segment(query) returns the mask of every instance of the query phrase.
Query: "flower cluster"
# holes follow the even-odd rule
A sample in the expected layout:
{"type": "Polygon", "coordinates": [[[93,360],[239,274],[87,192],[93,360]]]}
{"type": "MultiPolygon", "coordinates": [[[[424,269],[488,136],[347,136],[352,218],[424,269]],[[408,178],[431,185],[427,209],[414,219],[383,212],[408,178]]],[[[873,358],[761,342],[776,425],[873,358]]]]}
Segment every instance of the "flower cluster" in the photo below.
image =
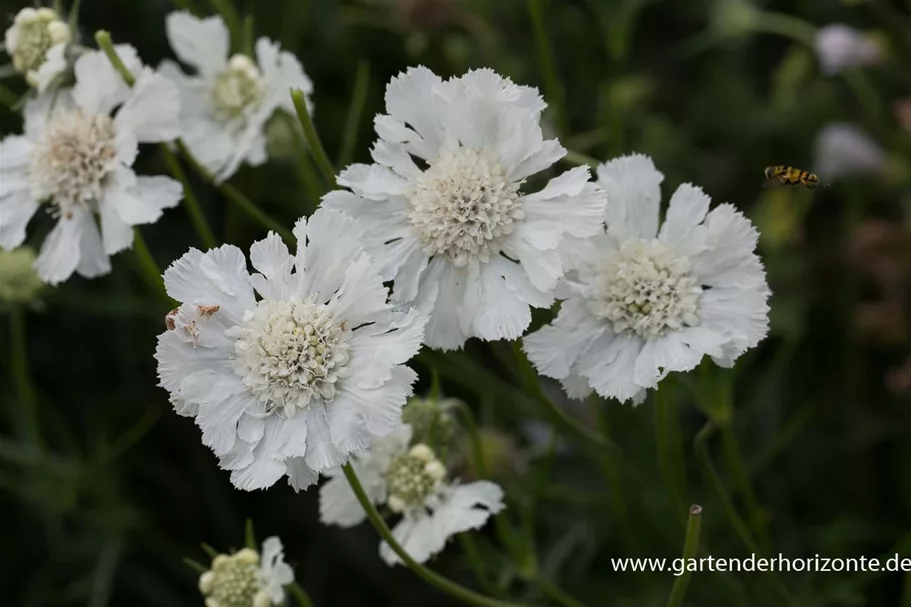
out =
{"type": "Polygon", "coordinates": [[[5,47],[12,60],[13,69],[24,76],[27,83],[41,93],[51,87],[68,68],[67,51],[72,38],[72,33],[69,26],[54,9],[46,8],[23,8],[15,17],[12,25],[6,32],[4,38],[5,47]]]}
{"type": "Polygon", "coordinates": [[[290,566],[284,562],[283,546],[278,537],[270,537],[263,542],[261,554],[251,548],[245,548],[230,555],[220,554],[213,558],[211,568],[202,574],[199,579],[199,588],[205,598],[205,607],[268,607],[285,604],[285,587],[294,581],[294,573],[290,566]]]}

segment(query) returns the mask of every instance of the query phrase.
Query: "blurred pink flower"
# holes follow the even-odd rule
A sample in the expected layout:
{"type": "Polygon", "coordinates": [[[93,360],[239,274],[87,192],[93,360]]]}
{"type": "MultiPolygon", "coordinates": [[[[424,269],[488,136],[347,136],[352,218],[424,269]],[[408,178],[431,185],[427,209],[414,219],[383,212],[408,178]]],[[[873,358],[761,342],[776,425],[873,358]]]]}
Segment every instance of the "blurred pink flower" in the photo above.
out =
{"type": "Polygon", "coordinates": [[[871,65],[878,63],[882,60],[883,54],[879,46],[861,32],[844,24],[832,24],[822,28],[817,32],[815,40],[815,50],[823,73],[830,75],[837,73],[847,68],[871,65]]]}

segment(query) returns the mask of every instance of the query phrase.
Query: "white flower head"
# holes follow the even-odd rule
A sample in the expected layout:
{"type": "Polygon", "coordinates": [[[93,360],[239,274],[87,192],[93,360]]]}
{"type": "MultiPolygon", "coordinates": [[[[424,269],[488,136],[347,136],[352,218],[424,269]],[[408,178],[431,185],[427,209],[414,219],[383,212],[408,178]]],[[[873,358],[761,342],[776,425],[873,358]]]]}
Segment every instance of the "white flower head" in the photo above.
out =
{"type": "Polygon", "coordinates": [[[228,178],[245,162],[253,166],[263,164],[267,160],[266,135],[267,123],[277,109],[295,113],[289,89],[296,88],[302,91],[311,110],[309,98],[313,88],[298,59],[289,52],[281,51],[278,44],[266,38],[258,39],[255,46],[256,59],[240,54],[230,55],[230,34],[223,20],[217,16],[200,19],[183,10],[169,14],[166,21],[166,31],[171,47],[181,61],[194,69],[196,73],[189,77],[174,62],[166,61],[161,67],[162,72],[179,85],[183,101],[181,119],[182,138],[196,159],[220,181],[228,178]]]}
{"type": "MultiPolygon", "coordinates": [[[[351,464],[369,498],[376,504],[385,506],[403,518],[392,530],[393,536],[411,557],[421,563],[443,550],[448,539],[458,533],[483,527],[489,517],[504,509],[502,488],[486,480],[462,485],[448,481],[446,468],[430,447],[422,443],[412,445],[412,427],[404,423],[388,436],[374,440],[369,450],[354,456],[351,464]]],[[[363,521],[367,516],[339,467],[325,471],[330,480],[320,488],[320,515],[322,523],[350,527],[363,521]]],[[[384,541],[380,547],[380,556],[390,565],[401,563],[400,559],[384,541]]]]}
{"type": "Polygon", "coordinates": [[[284,587],[292,583],[294,579],[294,572],[284,560],[283,548],[280,539],[276,537],[270,537],[263,542],[261,554],[250,548],[245,548],[230,555],[218,555],[213,559],[211,569],[200,575],[199,588],[205,598],[205,607],[270,607],[284,604],[285,598],[284,587]]]}
{"type": "Polygon", "coordinates": [[[131,168],[138,153],[138,143],[170,141],[178,136],[179,91],[171,82],[141,64],[133,47],[118,44],[116,51],[137,80],[131,89],[101,52],[87,52],[75,63],[76,87],[44,94],[26,104],[24,135],[8,137],[0,142],[0,248],[9,249],[19,246],[25,239],[27,223],[42,205],[58,222],[43,243],[35,268],[43,280],[54,285],[64,281],[75,272],[90,279],[110,272],[109,256],[132,246],[134,225],[155,223],[165,209],[176,206],[182,198],[181,184],[165,176],[137,176],[131,168]],[[100,219],[100,232],[94,216],[100,219]]]}
{"type": "Polygon", "coordinates": [[[858,126],[846,123],[829,123],[816,136],[814,147],[814,169],[823,179],[834,180],[840,177],[853,174],[876,174],[884,172],[887,167],[887,158],[882,146],[865,131],[858,126]]]}
{"type": "Polygon", "coordinates": [[[424,343],[433,348],[458,349],[471,337],[490,340],[518,338],[530,323],[530,307],[548,307],[553,301],[553,289],[564,271],[561,249],[571,238],[591,236],[602,229],[604,193],[590,180],[587,167],[574,168],[551,180],[541,191],[525,194],[519,191],[526,179],[556,163],[566,152],[556,140],[544,140],[539,120],[546,105],[534,88],[519,86],[485,68],[445,81],[421,66],[394,77],[386,89],[386,114],[375,117],[378,139],[372,150],[374,165],[352,164],[338,176],[338,183],[352,191],[337,190],[324,196],[323,206],[341,209],[363,220],[368,239],[367,246],[381,265],[384,279],[394,281],[393,298],[432,311],[424,343]]]}
{"type": "Polygon", "coordinates": [[[15,17],[12,26],[5,31],[4,42],[6,51],[12,59],[15,71],[24,75],[27,83],[42,94],[68,67],[66,53],[72,37],[68,24],[51,8],[28,8],[21,9],[15,17]]]}
{"type": "Polygon", "coordinates": [[[853,67],[860,67],[877,64],[883,60],[883,51],[877,43],[859,31],[849,26],[842,24],[831,24],[819,29],[815,38],[815,49],[821,70],[824,74],[832,75],[853,67]]]}
{"type": "Polygon", "coordinates": [[[670,371],[692,371],[707,354],[719,365],[730,367],[739,356],[756,345],[768,333],[768,288],[762,263],[754,252],[759,235],[750,222],[730,204],[719,205],[709,213],[710,199],[700,188],[683,183],[671,197],[664,224],[659,227],[660,187],[663,177],[650,158],[638,154],[615,159],[598,167],[599,181],[608,193],[607,232],[590,240],[581,255],[578,271],[561,285],[562,308],[554,322],[524,338],[524,350],[541,374],[560,380],[570,397],[582,398],[593,390],[604,397],[641,402],[647,389],[654,388],[670,371]]]}
{"type": "Polygon", "coordinates": [[[248,274],[245,256],[237,247],[226,245],[205,253],[192,249],[168,268],[164,277],[169,295],[183,304],[169,314],[156,351],[161,385],[168,390],[178,413],[195,417],[205,444],[211,448],[237,488],[247,490],[268,488],[285,475],[296,490],[315,483],[319,471],[346,463],[349,453],[367,448],[372,438],[390,433],[397,423],[417,375],[404,365],[420,348],[426,317],[413,308],[403,311],[387,303],[387,291],[371,260],[362,247],[363,234],[352,219],[339,212],[322,209],[294,226],[299,248],[293,256],[275,233],[251,246],[250,260],[257,273],[248,274]]]}

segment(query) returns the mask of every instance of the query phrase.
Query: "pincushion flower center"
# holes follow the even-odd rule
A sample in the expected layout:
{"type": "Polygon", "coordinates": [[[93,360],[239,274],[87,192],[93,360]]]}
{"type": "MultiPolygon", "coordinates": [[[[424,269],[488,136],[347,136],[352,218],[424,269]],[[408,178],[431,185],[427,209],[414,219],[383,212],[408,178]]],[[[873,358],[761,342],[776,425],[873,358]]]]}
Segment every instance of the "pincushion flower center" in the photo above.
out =
{"type": "Polygon", "coordinates": [[[607,258],[599,269],[588,304],[589,310],[596,316],[611,322],[616,333],[628,331],[646,339],[659,337],[668,331],[699,324],[698,305],[702,289],[693,275],[688,258],[676,256],[669,246],[658,240],[631,239],[607,258]]]}
{"type": "Polygon", "coordinates": [[[330,401],[336,396],[338,380],[343,376],[349,357],[349,330],[332,316],[327,306],[297,299],[287,301],[261,300],[255,309],[246,313],[243,326],[235,334],[236,372],[243,377],[244,384],[266,404],[268,410],[277,412],[287,417],[292,416],[299,409],[306,409],[316,400],[330,401]]]}
{"type": "Polygon", "coordinates": [[[419,443],[406,453],[399,456],[392,461],[386,473],[387,496],[387,504],[392,511],[399,513],[423,507],[427,499],[436,489],[439,483],[445,476],[446,470],[442,463],[436,459],[434,452],[425,444],[419,443]]]}
{"type": "Polygon", "coordinates": [[[473,258],[485,263],[500,251],[500,240],[514,230],[516,221],[525,217],[518,191],[519,184],[511,182],[507,177],[504,169],[489,151],[462,147],[444,150],[430,165],[407,194],[412,206],[409,218],[428,255],[445,255],[456,267],[465,267],[473,258]]]}
{"type": "Polygon", "coordinates": [[[104,179],[116,167],[115,130],[113,120],[107,115],[86,114],[79,110],[63,110],[55,113],[50,119],[32,157],[29,171],[32,190],[38,199],[52,199],[60,214],[67,215],[75,205],[87,205],[101,199],[104,179]]]}
{"type": "Polygon", "coordinates": [[[229,120],[242,116],[249,108],[254,106],[260,101],[262,89],[262,75],[255,63],[247,56],[238,54],[231,57],[227,69],[220,73],[216,78],[213,95],[216,112],[224,119],[229,120]]]}

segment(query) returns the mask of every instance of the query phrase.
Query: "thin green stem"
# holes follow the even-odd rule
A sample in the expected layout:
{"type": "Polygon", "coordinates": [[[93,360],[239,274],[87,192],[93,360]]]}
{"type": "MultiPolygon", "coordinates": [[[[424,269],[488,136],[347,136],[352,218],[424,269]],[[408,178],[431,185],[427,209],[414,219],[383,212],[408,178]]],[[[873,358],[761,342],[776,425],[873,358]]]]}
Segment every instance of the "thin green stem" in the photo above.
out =
{"type": "Polygon", "coordinates": [[[296,128],[298,124],[294,124],[292,129],[294,146],[297,157],[297,176],[304,191],[304,195],[308,216],[318,208],[323,191],[320,182],[320,178],[317,174],[313,164],[312,156],[309,151],[307,143],[301,129],[296,128]]]}
{"type": "Polygon", "coordinates": [[[721,439],[726,461],[734,475],[734,479],[742,493],[751,522],[752,527],[762,548],[769,553],[771,549],[771,541],[767,531],[764,513],[752,483],[735,434],[730,423],[720,426],[721,439]]]}
{"type": "Polygon", "coordinates": [[[302,91],[298,89],[292,89],[291,93],[294,106],[308,143],[309,149],[327,185],[331,189],[336,187],[335,172],[322,144],[314,125],[302,91]]]}
{"type": "Polygon", "coordinates": [[[761,12],[752,29],[753,31],[775,34],[791,39],[812,49],[815,43],[816,29],[812,24],[790,15],[776,12],[761,12]]]}
{"type": "Polygon", "coordinates": [[[255,41],[255,36],[254,17],[251,12],[244,17],[243,21],[242,40],[241,47],[244,54],[252,57],[254,53],[255,41]]]}
{"type": "Polygon", "coordinates": [[[135,78],[128,69],[117,54],[114,48],[110,33],[104,30],[98,30],[95,35],[95,39],[100,49],[104,52],[111,64],[129,86],[133,86],[135,82],[135,78]]]}
{"type": "Polygon", "coordinates": [[[565,607],[586,607],[584,603],[573,597],[557,585],[550,581],[542,577],[538,576],[533,581],[534,583],[545,596],[565,607]]]}
{"type": "Polygon", "coordinates": [[[248,198],[228,183],[216,183],[211,173],[198,163],[182,141],[178,140],[177,145],[180,152],[186,162],[206,181],[215,187],[232,203],[269,230],[276,231],[287,243],[294,243],[296,240],[292,233],[274,218],[263,211],[248,198]]]}
{"type": "Polygon", "coordinates": [[[81,5],[81,0],[74,0],[70,8],[68,16],[68,25],[71,32],[77,31],[79,21],[79,17],[81,5]]]}
{"type": "Polygon", "coordinates": [[[512,603],[490,598],[457,584],[429,569],[414,560],[396,540],[370,498],[366,494],[359,480],[349,462],[342,467],[348,482],[371,523],[382,538],[392,550],[416,575],[429,584],[442,591],[467,603],[481,607],[519,607],[520,604],[512,603]]]}
{"type": "Polygon", "coordinates": [[[138,227],[133,228],[134,235],[133,250],[140,267],[150,285],[158,294],[162,299],[170,304],[176,303],[168,295],[165,289],[162,277],[162,273],[150,252],[138,227]]]}
{"type": "Polygon", "coordinates": [[[242,42],[242,30],[241,21],[237,11],[231,0],[209,0],[210,5],[223,19],[229,30],[231,36],[232,46],[235,49],[241,48],[242,42]]]}
{"type": "Polygon", "coordinates": [[[549,104],[558,133],[562,135],[566,132],[564,98],[556,71],[552,49],[545,27],[544,0],[528,0],[528,7],[540,64],[544,81],[544,87],[548,97],[549,104]]]}
{"type": "Polygon", "coordinates": [[[149,430],[153,427],[160,417],[162,412],[161,409],[149,409],[140,420],[120,435],[108,446],[103,455],[101,463],[105,463],[114,461],[127,452],[146,435],[149,430]]]}
{"type": "Polygon", "coordinates": [[[682,479],[678,477],[678,472],[681,468],[680,463],[683,456],[680,450],[680,445],[672,439],[671,426],[676,427],[677,417],[669,401],[667,378],[664,382],[660,383],[654,398],[656,444],[659,463],[671,501],[675,513],[682,513],[684,509],[684,501],[680,487],[682,479]]]}
{"type": "Polygon", "coordinates": [[[368,91],[370,67],[366,60],[361,60],[358,65],[355,75],[355,83],[344,132],[341,149],[336,166],[343,169],[350,163],[353,156],[361,120],[366,101],[368,91]]]}
{"type": "Polygon", "coordinates": [[[567,150],[563,160],[568,163],[577,166],[588,165],[595,168],[600,164],[598,160],[594,158],[578,152],[568,149],[567,150]]]}
{"type": "Polygon", "coordinates": [[[256,543],[254,527],[252,519],[248,518],[245,523],[245,545],[247,548],[255,550],[257,546],[256,547],[256,543]]]}
{"type": "Polygon", "coordinates": [[[21,410],[24,416],[26,434],[30,442],[40,454],[43,450],[43,443],[39,417],[37,407],[37,400],[35,387],[33,383],[29,365],[29,355],[26,335],[25,312],[21,306],[14,306],[11,311],[10,318],[11,348],[11,356],[12,372],[21,410]]]}
{"type": "Polygon", "coordinates": [[[526,391],[541,407],[545,414],[556,425],[568,433],[599,449],[613,449],[614,445],[608,441],[602,436],[593,432],[580,422],[569,415],[552,401],[543,390],[533,366],[517,341],[514,345],[514,350],[519,366],[519,372],[526,391]]]}
{"type": "MultiPolygon", "coordinates": [[[[752,537],[747,526],[738,513],[719,473],[713,463],[706,444],[708,439],[715,432],[715,424],[709,420],[697,435],[694,441],[694,448],[702,460],[710,481],[737,535],[749,550],[759,556],[766,555],[752,537]]],[[[783,584],[773,572],[765,572],[773,588],[789,607],[797,607],[797,603],[783,584]]]]}
{"type": "Polygon", "coordinates": [[[486,566],[471,532],[466,532],[459,535],[463,550],[478,582],[482,585],[487,592],[491,593],[495,593],[495,587],[488,574],[486,566]]]}
{"type": "Polygon", "coordinates": [[[294,597],[297,602],[299,607],[315,607],[315,605],[308,593],[297,582],[293,582],[288,587],[290,594],[294,597]]]}
{"type": "Polygon", "coordinates": [[[194,560],[187,557],[181,558],[184,563],[198,574],[202,574],[206,572],[207,568],[198,562],[194,560]]]}
{"type": "Polygon", "coordinates": [[[683,553],[684,565],[682,574],[676,579],[665,607],[681,607],[689,582],[691,572],[686,565],[689,561],[695,557],[698,549],[701,523],[702,508],[698,505],[692,505],[689,510],[689,517],[687,525],[683,553]]]}
{"type": "Polygon", "coordinates": [[[205,248],[210,249],[217,247],[217,241],[203,211],[200,203],[190,185],[188,178],[174,152],[165,144],[161,144],[160,148],[163,159],[171,175],[182,184],[184,192],[184,202],[195,230],[205,248]]]}

